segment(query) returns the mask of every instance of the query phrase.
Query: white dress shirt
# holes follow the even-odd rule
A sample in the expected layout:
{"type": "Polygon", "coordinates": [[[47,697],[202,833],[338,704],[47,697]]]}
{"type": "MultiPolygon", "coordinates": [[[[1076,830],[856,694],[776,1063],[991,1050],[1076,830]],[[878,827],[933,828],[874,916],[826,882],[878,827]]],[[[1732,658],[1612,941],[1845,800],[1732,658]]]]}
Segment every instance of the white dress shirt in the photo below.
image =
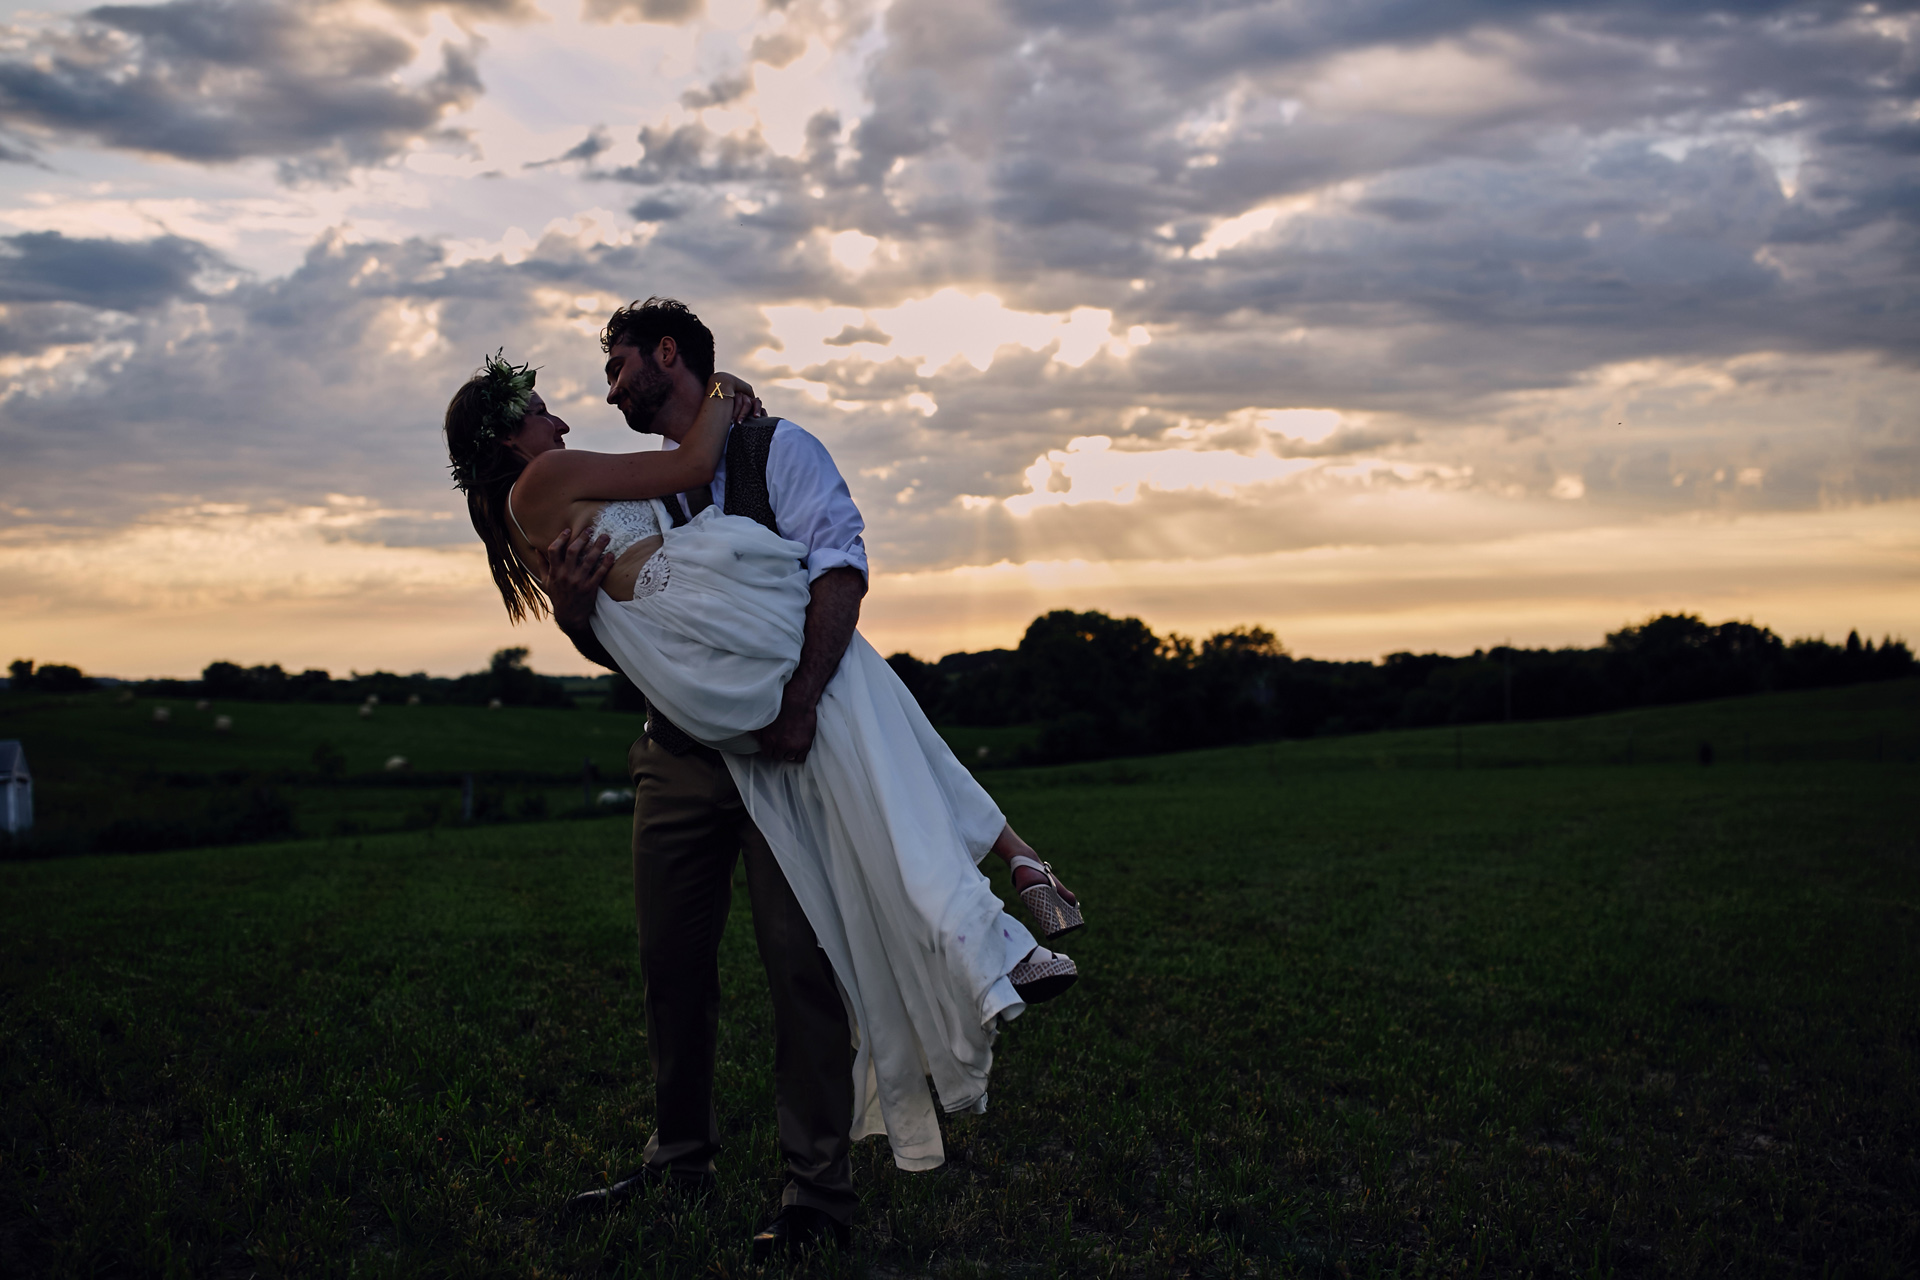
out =
{"type": "MultiPolygon", "coordinates": [[[[868,577],[868,563],[862,535],[864,522],[837,467],[823,443],[789,420],[778,420],[769,448],[766,477],[778,534],[808,547],[806,562],[809,583],[833,568],[851,567],[868,577]]],[[[710,488],[714,504],[724,509],[726,494],[726,458],[724,452],[710,488]]],[[[685,513],[685,498],[676,498],[682,509],[685,513]]]]}

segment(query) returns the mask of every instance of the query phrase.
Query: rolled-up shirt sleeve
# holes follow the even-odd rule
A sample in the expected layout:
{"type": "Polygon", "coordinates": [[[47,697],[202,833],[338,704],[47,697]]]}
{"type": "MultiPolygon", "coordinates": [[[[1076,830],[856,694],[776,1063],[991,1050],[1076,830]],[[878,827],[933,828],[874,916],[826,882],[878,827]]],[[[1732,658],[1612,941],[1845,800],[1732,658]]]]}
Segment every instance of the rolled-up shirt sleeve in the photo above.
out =
{"type": "Polygon", "coordinates": [[[778,533],[784,537],[808,546],[807,567],[810,582],[832,569],[847,567],[857,569],[865,579],[870,571],[863,539],[864,521],[839,470],[824,445],[808,432],[783,418],[778,425],[770,445],[767,466],[767,482],[778,533]]]}

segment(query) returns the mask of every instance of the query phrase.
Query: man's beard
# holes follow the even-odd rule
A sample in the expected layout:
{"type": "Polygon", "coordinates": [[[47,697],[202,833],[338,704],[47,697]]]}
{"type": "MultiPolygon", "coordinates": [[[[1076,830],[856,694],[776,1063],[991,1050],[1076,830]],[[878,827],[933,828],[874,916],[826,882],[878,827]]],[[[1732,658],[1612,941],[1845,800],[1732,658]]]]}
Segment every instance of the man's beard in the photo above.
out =
{"type": "Polygon", "coordinates": [[[672,382],[651,358],[642,356],[643,364],[640,376],[619,407],[630,429],[639,433],[656,433],[655,419],[672,393],[672,382]]]}

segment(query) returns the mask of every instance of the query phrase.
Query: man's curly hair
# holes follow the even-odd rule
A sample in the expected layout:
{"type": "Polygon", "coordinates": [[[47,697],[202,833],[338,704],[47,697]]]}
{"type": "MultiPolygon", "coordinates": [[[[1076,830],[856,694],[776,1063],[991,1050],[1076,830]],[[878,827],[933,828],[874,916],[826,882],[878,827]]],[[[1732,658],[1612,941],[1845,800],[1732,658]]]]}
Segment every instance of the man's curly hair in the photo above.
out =
{"type": "Polygon", "coordinates": [[[711,381],[715,364],[715,346],[713,334],[685,304],[674,299],[655,296],[615,310],[603,329],[600,340],[603,352],[610,353],[615,345],[633,345],[651,360],[662,337],[673,337],[680,357],[704,385],[711,381]]]}

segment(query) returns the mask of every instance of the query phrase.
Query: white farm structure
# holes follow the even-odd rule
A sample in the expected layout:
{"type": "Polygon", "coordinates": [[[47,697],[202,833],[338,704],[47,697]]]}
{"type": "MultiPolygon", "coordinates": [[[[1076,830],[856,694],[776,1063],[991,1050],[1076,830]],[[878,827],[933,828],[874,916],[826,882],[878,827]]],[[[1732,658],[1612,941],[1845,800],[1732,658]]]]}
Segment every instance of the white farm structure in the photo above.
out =
{"type": "Polygon", "coordinates": [[[0,828],[10,833],[23,832],[31,828],[33,821],[33,797],[32,780],[21,744],[16,740],[0,741],[0,791],[0,828]]]}

